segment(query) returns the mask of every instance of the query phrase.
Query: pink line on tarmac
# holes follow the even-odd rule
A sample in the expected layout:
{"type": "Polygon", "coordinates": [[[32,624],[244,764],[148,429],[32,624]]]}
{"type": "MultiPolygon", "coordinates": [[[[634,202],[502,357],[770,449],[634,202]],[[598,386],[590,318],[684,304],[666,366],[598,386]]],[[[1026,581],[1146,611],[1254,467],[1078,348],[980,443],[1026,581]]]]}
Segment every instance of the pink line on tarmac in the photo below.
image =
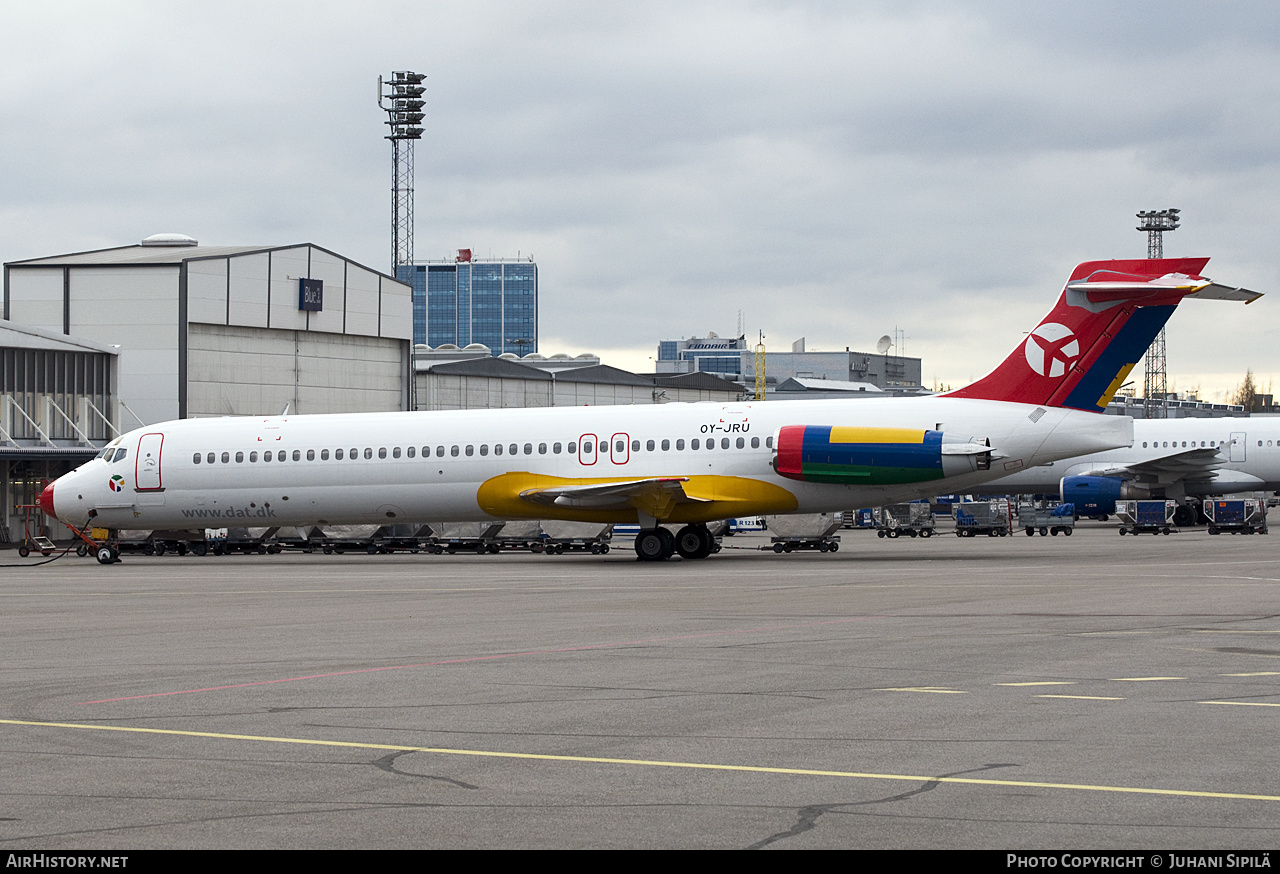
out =
{"type": "Polygon", "coordinates": [[[236,684],[130,696],[82,702],[75,702],[76,706],[216,691],[366,673],[531,656],[605,649],[644,644],[804,628],[861,621],[870,617],[851,618],[729,631],[714,632],[599,644],[462,658],[423,663],[376,667],[236,684]]]}

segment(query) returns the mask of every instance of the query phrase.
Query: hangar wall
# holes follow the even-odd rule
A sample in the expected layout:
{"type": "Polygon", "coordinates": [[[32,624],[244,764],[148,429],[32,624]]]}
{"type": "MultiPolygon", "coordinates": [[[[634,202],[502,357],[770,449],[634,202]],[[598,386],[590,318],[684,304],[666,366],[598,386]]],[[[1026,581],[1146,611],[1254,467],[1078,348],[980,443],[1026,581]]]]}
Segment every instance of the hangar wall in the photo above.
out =
{"type": "Polygon", "coordinates": [[[188,335],[188,385],[187,412],[189,417],[238,415],[279,414],[287,404],[293,413],[386,411],[400,409],[405,367],[403,344],[395,339],[347,335],[319,335],[297,330],[270,330],[192,323],[188,335]],[[351,367],[351,361],[361,361],[361,367],[351,367]]]}

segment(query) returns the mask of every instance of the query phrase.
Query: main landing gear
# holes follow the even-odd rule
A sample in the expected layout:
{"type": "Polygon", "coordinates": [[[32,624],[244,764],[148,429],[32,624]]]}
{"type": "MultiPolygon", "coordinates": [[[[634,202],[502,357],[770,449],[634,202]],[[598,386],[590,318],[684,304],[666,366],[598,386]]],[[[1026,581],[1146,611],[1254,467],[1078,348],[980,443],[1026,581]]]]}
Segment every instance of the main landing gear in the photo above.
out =
{"type": "Polygon", "coordinates": [[[665,528],[660,527],[643,529],[636,535],[635,548],[638,558],[642,561],[664,561],[677,552],[684,559],[700,559],[708,556],[715,550],[715,541],[705,524],[686,525],[675,535],[665,528]]]}

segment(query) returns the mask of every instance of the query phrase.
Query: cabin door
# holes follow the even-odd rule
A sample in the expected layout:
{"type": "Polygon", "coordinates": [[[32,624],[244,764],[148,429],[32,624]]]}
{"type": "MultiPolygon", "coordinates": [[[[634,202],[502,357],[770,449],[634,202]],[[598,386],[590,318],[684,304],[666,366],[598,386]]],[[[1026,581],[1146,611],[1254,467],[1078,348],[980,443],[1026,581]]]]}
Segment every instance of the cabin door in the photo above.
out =
{"type": "Polygon", "coordinates": [[[161,464],[162,447],[164,436],[160,433],[151,433],[142,435],[139,441],[135,473],[136,490],[141,491],[163,491],[161,464]]]}

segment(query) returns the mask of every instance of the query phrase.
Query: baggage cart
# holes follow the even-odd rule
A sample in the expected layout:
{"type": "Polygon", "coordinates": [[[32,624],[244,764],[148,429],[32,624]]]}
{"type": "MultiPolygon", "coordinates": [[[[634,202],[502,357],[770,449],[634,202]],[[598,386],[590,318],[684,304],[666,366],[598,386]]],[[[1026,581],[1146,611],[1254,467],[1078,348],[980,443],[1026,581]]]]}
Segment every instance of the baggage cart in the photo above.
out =
{"type": "Polygon", "coordinates": [[[1120,535],[1148,533],[1167,535],[1178,529],[1172,523],[1179,504],[1173,500],[1117,500],[1115,504],[1117,517],[1122,521],[1119,530],[1120,535]]]}
{"type": "Polygon", "coordinates": [[[767,528],[772,534],[770,548],[776,553],[810,550],[825,552],[838,552],[840,538],[833,535],[843,524],[842,513],[822,513],[769,516],[765,517],[767,528]]]}
{"type": "Polygon", "coordinates": [[[972,537],[984,534],[992,537],[1009,535],[1011,528],[1011,508],[1008,500],[996,500],[983,502],[972,502],[953,505],[955,517],[955,532],[957,537],[972,537]]]}
{"type": "Polygon", "coordinates": [[[877,523],[877,536],[881,538],[896,538],[903,536],[928,538],[934,534],[935,522],[930,504],[926,502],[913,502],[882,506],[879,510],[877,523]]]}
{"type": "Polygon", "coordinates": [[[1225,531],[1234,534],[1269,534],[1266,519],[1266,500],[1251,498],[1242,499],[1221,498],[1217,499],[1204,499],[1203,504],[1203,511],[1208,523],[1208,534],[1218,535],[1225,531]]]}
{"type": "Polygon", "coordinates": [[[1018,507],[1018,525],[1024,529],[1027,536],[1034,536],[1037,532],[1042,536],[1056,536],[1060,533],[1071,537],[1075,523],[1074,512],[1074,504],[1061,504],[1051,507],[1038,507],[1032,504],[1023,504],[1018,507]]]}

